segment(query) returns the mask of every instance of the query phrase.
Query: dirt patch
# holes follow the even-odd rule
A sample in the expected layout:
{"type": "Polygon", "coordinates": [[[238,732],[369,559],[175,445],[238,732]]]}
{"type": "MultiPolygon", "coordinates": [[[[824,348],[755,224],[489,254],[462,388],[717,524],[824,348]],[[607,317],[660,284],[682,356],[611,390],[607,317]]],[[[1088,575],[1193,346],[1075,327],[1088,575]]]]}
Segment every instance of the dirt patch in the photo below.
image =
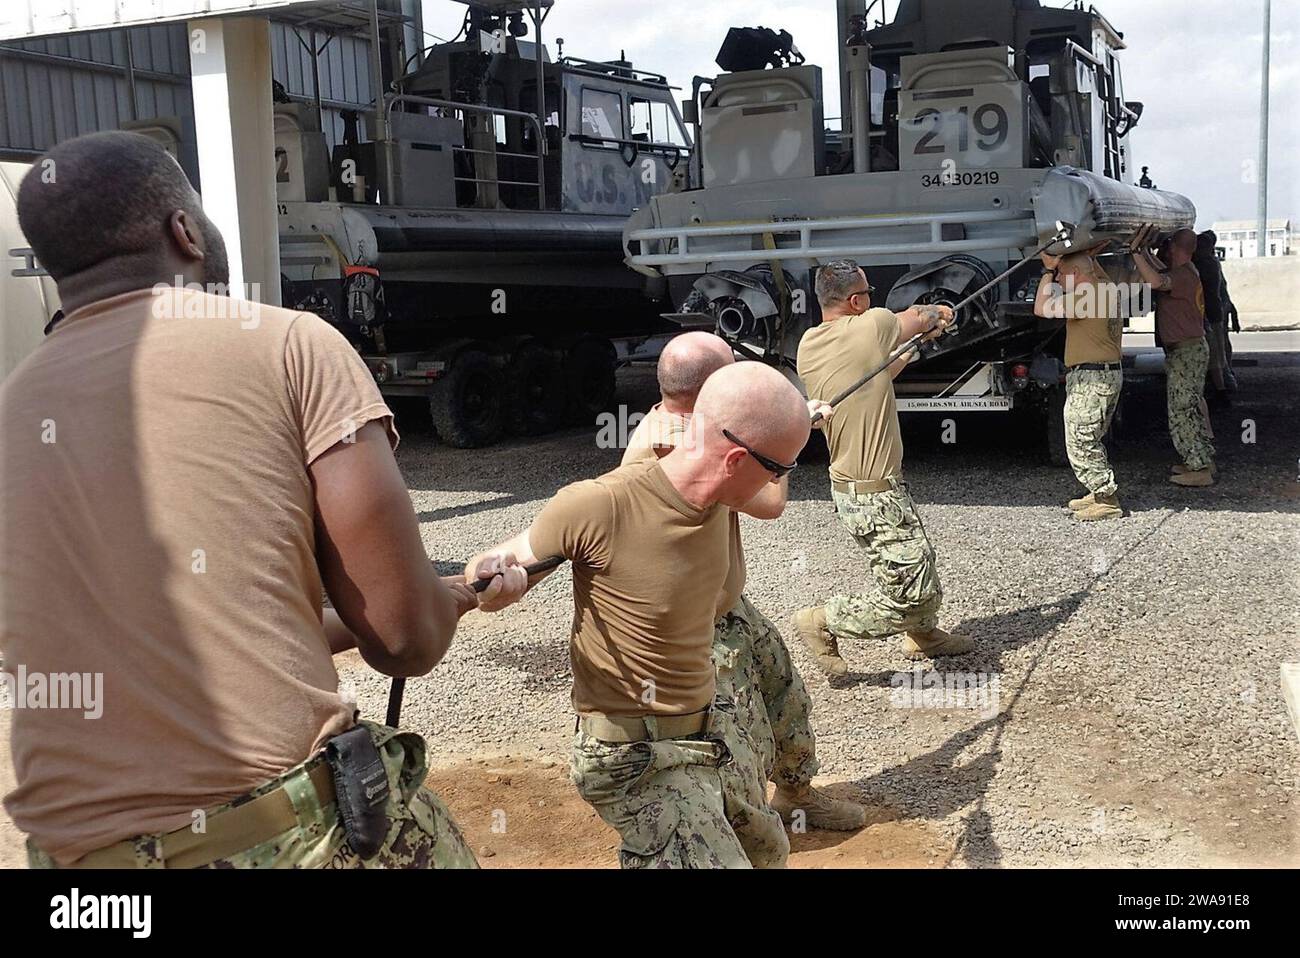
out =
{"type": "MultiPolygon", "coordinates": [[[[426,783],[445,801],[484,868],[616,868],[619,838],[579,796],[569,781],[567,767],[560,763],[493,756],[434,770],[426,783]]],[[[885,806],[868,806],[868,826],[858,832],[846,833],[818,831],[790,835],[792,848],[789,866],[797,868],[941,867],[952,857],[953,845],[933,823],[899,819],[896,810],[885,806]]],[[[845,799],[854,797],[851,787],[828,785],[827,791],[845,799]]]]}

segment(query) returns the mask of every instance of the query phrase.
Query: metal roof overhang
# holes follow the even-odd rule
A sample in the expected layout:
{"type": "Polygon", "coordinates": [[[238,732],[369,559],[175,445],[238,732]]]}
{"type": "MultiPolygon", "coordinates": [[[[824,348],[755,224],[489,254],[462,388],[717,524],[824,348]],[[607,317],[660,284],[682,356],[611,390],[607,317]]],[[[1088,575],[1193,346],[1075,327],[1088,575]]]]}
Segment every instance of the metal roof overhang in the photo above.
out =
{"type": "MultiPolygon", "coordinates": [[[[363,32],[369,27],[371,0],[343,0],[327,3],[316,0],[4,0],[0,5],[0,41],[30,39],[81,32],[226,16],[269,15],[280,21],[342,33],[363,32]]],[[[380,9],[378,18],[384,23],[403,22],[410,18],[380,9]]]]}

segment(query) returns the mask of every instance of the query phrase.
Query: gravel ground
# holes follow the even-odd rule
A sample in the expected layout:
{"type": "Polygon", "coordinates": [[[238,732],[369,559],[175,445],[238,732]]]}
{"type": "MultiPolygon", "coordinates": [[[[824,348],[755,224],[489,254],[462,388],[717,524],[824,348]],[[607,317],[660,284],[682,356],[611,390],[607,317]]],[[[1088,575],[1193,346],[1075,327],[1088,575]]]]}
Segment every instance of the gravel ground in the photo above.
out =
{"type": "MultiPolygon", "coordinates": [[[[1129,386],[1123,434],[1110,444],[1128,517],[1087,527],[1071,520],[1061,505],[1078,491],[1068,471],[1046,466],[1026,428],[998,414],[957,418],[957,443],[940,443],[940,416],[905,419],[906,472],[938,554],[945,592],[942,625],[970,632],[981,643],[977,654],[936,664],[942,674],[968,673],[995,696],[991,708],[902,708],[892,688],[912,667],[892,640],[853,644],[844,650],[853,672],[830,686],[797,642],[791,651],[813,694],[821,778],[873,807],[873,820],[911,821],[944,834],[950,865],[1295,865],[1300,859],[1296,789],[1300,752],[1279,688],[1279,663],[1299,660],[1300,486],[1297,482],[1300,365],[1288,355],[1260,355],[1239,372],[1243,387],[1232,409],[1215,412],[1222,475],[1213,490],[1182,490],[1163,481],[1174,455],[1164,430],[1161,380],[1129,386]],[[1255,420],[1256,443],[1240,442],[1245,419],[1255,420]]],[[[571,614],[569,576],[561,571],[504,614],[467,616],[448,657],[429,677],[408,682],[402,724],[427,736],[434,766],[449,767],[488,755],[564,762],[572,729],[566,635],[571,614]]],[[[619,450],[599,448],[592,428],[470,452],[440,447],[411,420],[399,454],[430,556],[451,565],[525,527],[556,488],[615,466],[619,450]]],[[[864,581],[866,566],[833,514],[819,438],[814,453],[793,477],[790,506],[778,522],[744,521],[750,598],[788,634],[792,612],[864,581]]],[[[366,669],[355,653],[340,657],[342,681],[356,689],[363,714],[382,718],[388,681],[366,669]]],[[[635,412],[654,401],[653,371],[636,367],[621,374],[619,401],[635,412]]],[[[21,863],[20,835],[0,816],[0,866],[21,863]]],[[[0,791],[13,782],[6,753],[0,763],[0,791]]],[[[7,714],[0,710],[0,731],[7,746],[7,714]]]]}
{"type": "MultiPolygon", "coordinates": [[[[864,801],[898,819],[923,819],[941,828],[957,847],[953,865],[1118,864],[1295,864],[1300,861],[1295,793],[1300,750],[1280,693],[1278,663],[1297,660],[1300,529],[1297,472],[1300,367],[1285,356],[1260,354],[1232,408],[1215,414],[1222,477],[1213,490],[1185,491],[1164,481],[1174,453],[1164,430],[1162,380],[1131,384],[1122,438],[1110,443],[1128,516],[1121,521],[1081,526],[1061,505],[1078,491],[1069,472],[1046,465],[1025,428],[996,414],[958,418],[956,445],[941,443],[939,416],[905,420],[906,472],[938,554],[945,591],[943,624],[972,633],[981,643],[977,655],[939,662],[939,670],[984,673],[974,680],[995,693],[994,708],[909,708],[898,705],[891,681],[911,668],[892,640],[855,644],[844,650],[853,672],[830,686],[796,642],[793,658],[813,691],[821,780],[849,785],[864,801]],[[1240,443],[1243,419],[1256,421],[1256,443],[1240,443]]],[[[566,636],[571,607],[569,576],[560,572],[505,614],[467,617],[448,657],[430,677],[408,683],[403,721],[429,738],[434,764],[450,765],[481,754],[564,760],[572,728],[566,636]]],[[[613,467],[620,451],[599,448],[591,428],[469,452],[439,447],[409,423],[400,457],[431,557],[452,563],[525,527],[556,488],[613,467]]],[[[745,521],[749,597],[786,632],[794,610],[864,581],[865,567],[832,511],[821,449],[793,476],[790,507],[777,522],[745,521]]],[[[618,401],[636,412],[655,400],[652,371],[635,367],[621,375],[618,401]]],[[[368,714],[382,715],[386,682],[359,667],[345,670],[368,714]]]]}

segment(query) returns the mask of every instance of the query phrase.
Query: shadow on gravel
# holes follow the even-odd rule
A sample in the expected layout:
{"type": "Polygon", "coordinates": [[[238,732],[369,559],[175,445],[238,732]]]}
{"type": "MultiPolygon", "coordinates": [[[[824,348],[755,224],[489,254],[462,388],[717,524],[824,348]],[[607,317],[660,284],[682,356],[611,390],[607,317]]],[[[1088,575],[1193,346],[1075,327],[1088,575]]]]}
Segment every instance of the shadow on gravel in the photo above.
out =
{"type": "Polygon", "coordinates": [[[1099,582],[1160,531],[1171,516],[1167,515],[1132,544],[1105,572],[1095,574],[1085,587],[1055,601],[1027,609],[964,620],[958,629],[985,636],[1010,621],[1027,630],[1026,638],[1000,644],[995,636],[981,644],[980,650],[965,657],[939,660],[938,664],[959,666],[962,671],[999,671],[1002,654],[1043,639],[1006,706],[998,714],[954,734],[934,750],[854,784],[871,806],[884,805],[895,810],[896,818],[945,818],[973,804],[947,865],[960,858],[970,866],[998,867],[1003,857],[993,833],[992,820],[985,806],[989,785],[997,773],[1001,758],[1001,741],[1019,701],[1059,627],[1069,621],[1099,582]],[[961,762],[963,754],[979,745],[989,732],[992,738],[974,758],[961,762]],[[1032,623],[1025,623],[1025,616],[1033,617],[1032,623]]]}
{"type": "Polygon", "coordinates": [[[565,691],[571,688],[573,679],[570,671],[569,646],[567,640],[543,643],[521,643],[506,641],[493,643],[474,658],[490,662],[493,666],[513,669],[522,674],[524,690],[531,692],[550,692],[565,691]]]}
{"type": "Polygon", "coordinates": [[[973,636],[979,643],[976,651],[959,659],[947,659],[942,661],[959,664],[963,670],[976,671],[1001,672],[1001,660],[1003,655],[1044,638],[1069,621],[1089,594],[1090,588],[1078,590],[1056,601],[1016,610],[963,619],[954,627],[954,631],[973,636]]]}
{"type": "Polygon", "coordinates": [[[890,686],[892,678],[897,674],[897,670],[869,672],[850,672],[842,676],[825,676],[828,686],[833,689],[845,689],[861,685],[873,687],[885,688],[890,686]]]}

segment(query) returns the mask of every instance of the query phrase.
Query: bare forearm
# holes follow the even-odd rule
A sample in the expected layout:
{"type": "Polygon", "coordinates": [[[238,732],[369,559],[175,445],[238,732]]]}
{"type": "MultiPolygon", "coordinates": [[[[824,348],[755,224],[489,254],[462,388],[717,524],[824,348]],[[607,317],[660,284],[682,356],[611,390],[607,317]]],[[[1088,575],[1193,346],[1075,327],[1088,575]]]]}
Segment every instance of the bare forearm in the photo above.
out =
{"type": "Polygon", "coordinates": [[[517,601],[530,589],[554,570],[528,576],[523,569],[538,562],[532,548],[528,530],[490,549],[476,555],[467,563],[465,577],[467,582],[485,579],[492,582],[479,597],[479,609],[488,612],[496,612],[517,601]]]}
{"type": "Polygon", "coordinates": [[[1060,314],[1060,290],[1053,273],[1044,273],[1037,288],[1034,305],[1034,311],[1037,316],[1045,318],[1058,318],[1060,314]]]}
{"type": "Polygon", "coordinates": [[[323,624],[331,655],[336,655],[340,653],[357,647],[357,640],[355,634],[351,631],[332,607],[328,607],[323,610],[323,624]]]}
{"type": "Polygon", "coordinates": [[[1134,261],[1137,268],[1144,281],[1157,290],[1166,291],[1172,287],[1172,279],[1168,273],[1161,271],[1165,268],[1154,255],[1147,251],[1140,251],[1134,254],[1134,261]]]}
{"type": "Polygon", "coordinates": [[[919,334],[925,334],[926,342],[941,335],[955,319],[953,310],[947,306],[928,304],[920,304],[912,307],[898,314],[899,326],[895,347],[913,338],[919,334]]]}
{"type": "Polygon", "coordinates": [[[889,366],[887,371],[891,379],[895,379],[913,360],[918,353],[914,350],[904,354],[897,359],[889,366]]]}
{"type": "Polygon", "coordinates": [[[920,307],[913,306],[897,314],[899,321],[898,341],[896,345],[906,341],[928,328],[928,323],[921,311],[920,307]]]}

